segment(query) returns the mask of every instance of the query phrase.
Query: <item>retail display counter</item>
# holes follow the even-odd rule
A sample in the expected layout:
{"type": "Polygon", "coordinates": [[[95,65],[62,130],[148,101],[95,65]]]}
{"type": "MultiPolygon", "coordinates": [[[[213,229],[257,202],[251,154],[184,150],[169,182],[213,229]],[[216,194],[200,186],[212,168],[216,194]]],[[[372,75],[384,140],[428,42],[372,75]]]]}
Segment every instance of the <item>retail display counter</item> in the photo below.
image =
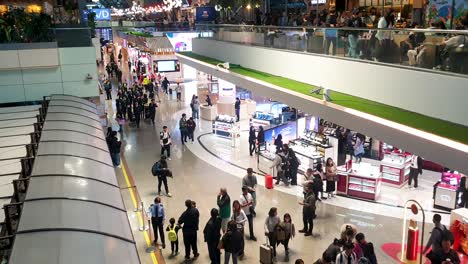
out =
{"type": "Polygon", "coordinates": [[[381,189],[382,176],[379,170],[379,168],[366,163],[361,163],[359,164],[353,164],[352,168],[347,170],[340,167],[337,173],[338,177],[337,193],[362,199],[373,200],[375,201],[379,197],[381,189]]]}
{"type": "Polygon", "coordinates": [[[213,133],[221,137],[231,137],[231,131],[233,127],[235,124],[235,118],[230,116],[224,115],[220,115],[216,117],[216,118],[213,122],[213,133]]]}
{"type": "Polygon", "coordinates": [[[201,119],[212,121],[216,119],[217,113],[217,107],[215,106],[200,105],[200,115],[201,119]]]}
{"type": "MultiPolygon", "coordinates": [[[[272,166],[275,156],[275,154],[271,152],[267,151],[261,151],[258,156],[258,161],[257,166],[259,171],[265,173],[271,174],[272,173],[272,169],[270,167],[272,166]]],[[[272,176],[275,177],[275,175],[272,176]]]]}
{"type": "Polygon", "coordinates": [[[270,113],[258,112],[258,111],[253,114],[252,123],[252,125],[255,127],[263,126],[264,128],[269,127],[273,124],[274,124],[274,115],[271,113],[270,113]]]}
{"type": "Polygon", "coordinates": [[[380,170],[382,174],[382,181],[396,186],[401,188],[408,180],[410,171],[411,157],[410,155],[397,153],[385,153],[380,165],[380,170]]]}
{"type": "Polygon", "coordinates": [[[324,157],[323,153],[317,150],[317,145],[312,144],[309,140],[302,139],[298,139],[290,141],[289,144],[292,148],[296,154],[296,157],[300,160],[299,173],[305,173],[308,168],[316,168],[317,164],[323,161],[324,157]]]}
{"type": "Polygon", "coordinates": [[[438,208],[447,210],[451,210],[456,208],[458,203],[459,198],[459,194],[458,189],[461,179],[461,175],[456,173],[445,172],[441,174],[441,180],[434,185],[434,208],[438,208]]]}

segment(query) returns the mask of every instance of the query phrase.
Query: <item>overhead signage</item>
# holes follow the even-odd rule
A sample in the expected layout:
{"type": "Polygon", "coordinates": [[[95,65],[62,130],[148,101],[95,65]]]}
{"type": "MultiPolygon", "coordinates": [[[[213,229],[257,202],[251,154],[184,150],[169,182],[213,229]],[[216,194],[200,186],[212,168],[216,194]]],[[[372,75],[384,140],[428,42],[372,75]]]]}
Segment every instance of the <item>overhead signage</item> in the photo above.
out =
{"type": "Polygon", "coordinates": [[[83,13],[83,20],[86,21],[88,20],[88,13],[92,12],[96,14],[95,19],[97,21],[110,21],[111,19],[111,10],[106,8],[103,8],[99,9],[94,9],[84,10],[83,13]]]}

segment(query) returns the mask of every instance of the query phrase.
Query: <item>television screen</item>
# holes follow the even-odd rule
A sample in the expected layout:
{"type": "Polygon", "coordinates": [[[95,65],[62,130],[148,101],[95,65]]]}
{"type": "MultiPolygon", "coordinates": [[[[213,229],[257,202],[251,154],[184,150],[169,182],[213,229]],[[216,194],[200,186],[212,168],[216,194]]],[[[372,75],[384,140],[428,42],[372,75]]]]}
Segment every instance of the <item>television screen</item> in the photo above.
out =
{"type": "Polygon", "coordinates": [[[155,72],[176,72],[180,71],[180,64],[178,60],[158,60],[160,61],[155,61],[155,65],[154,66],[155,72]]]}

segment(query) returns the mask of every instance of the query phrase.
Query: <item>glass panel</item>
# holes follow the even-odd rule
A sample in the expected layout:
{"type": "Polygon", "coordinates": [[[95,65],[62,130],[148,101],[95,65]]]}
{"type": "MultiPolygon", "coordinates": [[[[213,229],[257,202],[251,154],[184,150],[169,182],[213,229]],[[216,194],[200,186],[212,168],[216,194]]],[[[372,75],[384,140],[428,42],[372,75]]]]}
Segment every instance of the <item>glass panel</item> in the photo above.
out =
{"type": "Polygon", "coordinates": [[[468,75],[468,32],[461,30],[404,29],[396,28],[389,29],[345,28],[288,27],[239,25],[196,25],[196,31],[209,30],[215,33],[211,37],[217,40],[281,49],[327,55],[352,59],[398,65],[403,67],[425,69],[445,73],[455,73],[468,75]]]}

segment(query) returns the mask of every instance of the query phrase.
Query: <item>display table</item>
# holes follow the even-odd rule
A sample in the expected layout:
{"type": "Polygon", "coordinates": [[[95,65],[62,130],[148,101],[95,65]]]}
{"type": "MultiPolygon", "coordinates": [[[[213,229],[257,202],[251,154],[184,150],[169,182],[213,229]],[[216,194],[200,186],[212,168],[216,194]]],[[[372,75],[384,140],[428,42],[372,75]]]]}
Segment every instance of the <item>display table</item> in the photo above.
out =
{"type": "Polygon", "coordinates": [[[317,164],[324,161],[324,157],[323,153],[322,153],[317,150],[317,146],[313,144],[308,144],[311,143],[302,139],[298,139],[289,142],[289,144],[295,152],[296,156],[300,161],[301,163],[298,168],[299,172],[305,174],[308,168],[312,168],[312,169],[316,168],[317,164]]]}
{"type": "MultiPolygon", "coordinates": [[[[260,151],[258,158],[257,167],[259,171],[265,173],[269,173],[267,174],[273,173],[272,169],[270,168],[273,164],[274,158],[275,158],[275,154],[271,152],[267,151],[260,151]]],[[[277,175],[271,175],[274,177],[277,175]]]]}
{"type": "Polygon", "coordinates": [[[345,195],[362,199],[372,200],[376,201],[380,194],[382,175],[379,170],[379,167],[372,166],[366,163],[361,163],[359,164],[353,164],[352,169],[346,171],[341,169],[337,171],[338,179],[338,183],[337,192],[340,194],[345,194],[345,195]]]}
{"type": "Polygon", "coordinates": [[[439,182],[434,185],[434,208],[444,209],[445,210],[449,210],[449,211],[456,208],[457,206],[458,196],[459,192],[457,191],[457,187],[446,183],[440,182],[439,182]]]}
{"type": "Polygon", "coordinates": [[[392,153],[385,153],[380,165],[380,171],[382,174],[382,181],[400,188],[408,181],[409,177],[411,160],[411,156],[406,154],[392,153]]]}
{"type": "Polygon", "coordinates": [[[201,119],[212,121],[216,119],[217,113],[217,107],[215,106],[200,105],[200,115],[201,119]]]}
{"type": "Polygon", "coordinates": [[[231,138],[232,130],[232,129],[235,124],[235,118],[230,116],[224,115],[220,115],[213,121],[212,122],[213,133],[221,137],[231,138]]]}

